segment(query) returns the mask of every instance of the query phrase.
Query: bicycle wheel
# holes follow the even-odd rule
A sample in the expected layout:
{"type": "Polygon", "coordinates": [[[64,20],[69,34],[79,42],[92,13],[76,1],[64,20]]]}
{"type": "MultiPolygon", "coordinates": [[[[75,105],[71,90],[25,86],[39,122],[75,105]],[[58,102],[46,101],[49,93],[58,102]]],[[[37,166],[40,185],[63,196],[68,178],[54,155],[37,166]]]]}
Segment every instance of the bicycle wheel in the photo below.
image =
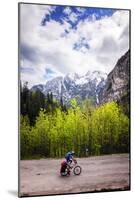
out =
{"type": "Polygon", "coordinates": [[[66,169],[64,170],[66,171],[60,171],[61,176],[66,176],[70,173],[68,171],[70,170],[66,169]]]}
{"type": "Polygon", "coordinates": [[[80,175],[80,174],[82,170],[83,169],[79,166],[75,166],[77,167],[74,167],[73,172],[75,175],[80,175]]]}
{"type": "Polygon", "coordinates": [[[60,172],[61,176],[67,176],[67,172],[60,172]]]}

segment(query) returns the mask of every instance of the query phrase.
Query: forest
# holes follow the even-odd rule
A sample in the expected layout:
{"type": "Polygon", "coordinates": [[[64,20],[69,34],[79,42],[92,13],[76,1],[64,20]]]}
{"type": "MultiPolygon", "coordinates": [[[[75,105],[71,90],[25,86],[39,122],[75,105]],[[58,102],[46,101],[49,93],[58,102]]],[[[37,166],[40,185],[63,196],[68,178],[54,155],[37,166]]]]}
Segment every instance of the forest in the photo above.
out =
{"type": "Polygon", "coordinates": [[[129,153],[129,148],[130,144],[129,135],[130,124],[128,116],[124,114],[123,110],[118,103],[114,102],[110,102],[97,106],[93,105],[92,101],[88,99],[83,100],[82,102],[78,104],[76,98],[71,98],[69,106],[64,105],[62,98],[59,101],[54,98],[52,93],[45,95],[38,90],[34,91],[29,90],[26,82],[20,89],[20,147],[21,159],[44,158],[60,158],[64,156],[69,150],[74,150],[77,157],[83,157],[87,156],[108,154],[119,153],[129,153]]]}

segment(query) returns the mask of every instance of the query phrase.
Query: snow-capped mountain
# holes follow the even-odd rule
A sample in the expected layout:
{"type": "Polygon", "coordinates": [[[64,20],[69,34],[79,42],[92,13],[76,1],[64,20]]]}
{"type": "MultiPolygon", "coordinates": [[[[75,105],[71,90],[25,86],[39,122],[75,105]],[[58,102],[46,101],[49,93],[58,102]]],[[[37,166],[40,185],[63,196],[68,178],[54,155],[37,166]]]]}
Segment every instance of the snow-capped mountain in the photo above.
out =
{"type": "MultiPolygon", "coordinates": [[[[107,75],[107,74],[100,71],[95,71],[91,72],[89,71],[84,75],[80,75],[76,73],[70,73],[63,77],[62,76],[54,78],[43,85],[43,84],[36,85],[31,88],[32,92],[33,91],[39,90],[45,94],[52,92],[54,97],[57,99],[61,99],[62,96],[62,98],[64,103],[68,102],[71,98],[75,97],[76,98],[80,101],[86,98],[88,98],[92,99],[95,104],[100,104],[105,103],[109,101],[113,101],[113,100],[121,103],[124,107],[128,104],[130,97],[130,85],[129,81],[130,77],[130,50],[129,50],[120,58],[119,59],[116,64],[112,71],[107,75]]],[[[130,111],[126,111],[127,114],[130,111]]]]}
{"type": "Polygon", "coordinates": [[[54,97],[59,100],[62,96],[63,102],[68,102],[69,100],[70,99],[74,97],[78,99],[80,101],[86,98],[87,97],[92,99],[95,103],[99,103],[98,97],[98,93],[99,93],[102,87],[104,87],[106,78],[107,78],[107,74],[99,71],[95,71],[91,72],[89,71],[84,75],[80,75],[76,73],[70,73],[64,76],[65,77],[60,76],[46,82],[46,84],[42,85],[36,85],[32,87],[31,91],[39,90],[45,94],[52,92],[54,97]]]}

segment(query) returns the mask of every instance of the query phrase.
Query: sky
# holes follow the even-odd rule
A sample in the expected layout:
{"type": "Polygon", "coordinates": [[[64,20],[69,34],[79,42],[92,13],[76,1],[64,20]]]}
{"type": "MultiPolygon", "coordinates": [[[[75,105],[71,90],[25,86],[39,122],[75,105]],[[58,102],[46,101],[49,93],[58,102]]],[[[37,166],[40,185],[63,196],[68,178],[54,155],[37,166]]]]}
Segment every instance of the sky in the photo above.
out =
{"type": "Polygon", "coordinates": [[[45,82],[57,76],[64,76],[69,73],[76,73],[83,75],[90,71],[94,71],[98,70],[108,74],[114,67],[117,61],[129,48],[129,12],[126,10],[120,10],[112,9],[79,7],[61,6],[55,6],[28,4],[21,4],[20,7],[20,76],[22,83],[28,81],[30,87],[37,84],[45,84],[45,82]]]}

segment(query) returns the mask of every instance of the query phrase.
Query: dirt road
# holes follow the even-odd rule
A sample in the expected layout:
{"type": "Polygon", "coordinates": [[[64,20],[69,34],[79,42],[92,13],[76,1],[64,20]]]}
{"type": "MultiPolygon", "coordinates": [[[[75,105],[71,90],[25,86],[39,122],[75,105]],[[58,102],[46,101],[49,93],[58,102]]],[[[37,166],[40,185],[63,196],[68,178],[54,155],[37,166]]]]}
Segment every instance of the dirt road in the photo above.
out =
{"type": "Polygon", "coordinates": [[[115,155],[99,156],[93,157],[76,159],[81,167],[82,167],[82,171],[81,175],[77,176],[72,174],[67,177],[61,177],[59,173],[60,166],[61,160],[59,159],[52,159],[30,160],[20,161],[20,196],[31,196],[40,195],[72,193],[89,192],[99,191],[116,190],[124,190],[129,189],[129,154],[117,154],[115,155]]]}

